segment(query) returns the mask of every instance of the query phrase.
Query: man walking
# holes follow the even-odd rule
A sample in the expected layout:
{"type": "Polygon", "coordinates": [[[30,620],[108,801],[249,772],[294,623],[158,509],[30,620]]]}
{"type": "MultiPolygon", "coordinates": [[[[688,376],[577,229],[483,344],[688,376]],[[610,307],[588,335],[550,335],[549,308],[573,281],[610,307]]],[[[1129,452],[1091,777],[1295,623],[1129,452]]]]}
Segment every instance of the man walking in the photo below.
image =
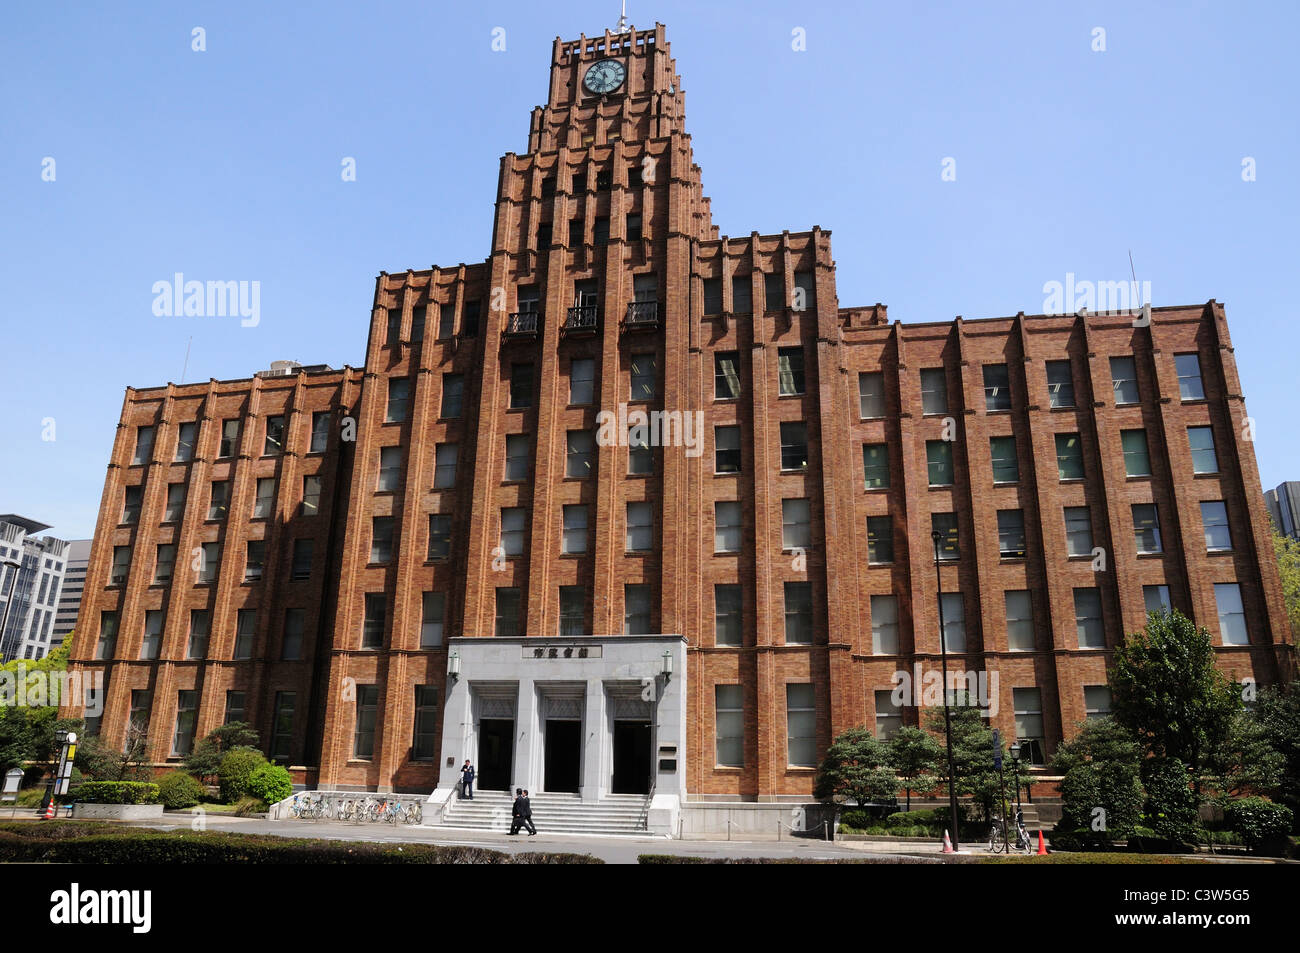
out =
{"type": "Polygon", "coordinates": [[[537,831],[531,819],[531,807],[529,799],[529,792],[525,789],[522,793],[522,797],[519,803],[519,809],[520,819],[522,823],[528,830],[530,836],[535,835],[537,831]]]}
{"type": "Polygon", "coordinates": [[[515,797],[512,807],[512,823],[509,831],[509,835],[516,835],[522,822],[521,817],[521,803],[523,799],[523,792],[521,788],[516,788],[515,797]]]}
{"type": "Polygon", "coordinates": [[[473,800],[473,783],[475,779],[475,771],[469,759],[466,759],[461,770],[461,793],[463,798],[473,800]]]}

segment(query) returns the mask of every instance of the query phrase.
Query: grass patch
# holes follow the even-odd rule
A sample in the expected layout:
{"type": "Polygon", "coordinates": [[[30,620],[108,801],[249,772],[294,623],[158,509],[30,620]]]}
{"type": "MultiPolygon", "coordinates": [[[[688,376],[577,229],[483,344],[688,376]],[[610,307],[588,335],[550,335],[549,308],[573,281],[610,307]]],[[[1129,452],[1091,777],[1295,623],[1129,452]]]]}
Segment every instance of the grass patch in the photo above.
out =
{"type": "Polygon", "coordinates": [[[987,864],[1045,864],[1068,865],[1076,864],[1091,865],[1139,865],[1204,864],[1210,862],[1199,859],[1161,854],[1117,852],[1063,852],[1039,856],[1014,856],[994,855],[974,861],[987,864]]]}
{"type": "Polygon", "coordinates": [[[723,857],[704,857],[688,855],[640,854],[637,861],[640,865],[715,864],[825,864],[836,865],[849,864],[884,864],[903,865],[943,863],[937,858],[898,856],[838,858],[830,859],[805,858],[723,857]]]}

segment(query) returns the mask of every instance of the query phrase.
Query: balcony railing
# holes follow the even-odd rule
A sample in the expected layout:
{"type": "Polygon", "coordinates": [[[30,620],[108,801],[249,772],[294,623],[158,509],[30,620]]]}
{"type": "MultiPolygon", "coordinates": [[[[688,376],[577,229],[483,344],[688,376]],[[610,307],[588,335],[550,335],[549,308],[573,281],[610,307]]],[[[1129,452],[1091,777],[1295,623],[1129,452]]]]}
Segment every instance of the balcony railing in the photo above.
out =
{"type": "Polygon", "coordinates": [[[651,329],[659,326],[658,301],[635,301],[629,303],[624,321],[624,327],[629,330],[646,329],[651,329]]]}
{"type": "Polygon", "coordinates": [[[540,313],[535,311],[515,312],[509,315],[504,333],[507,336],[537,336],[540,322],[540,313]]]}
{"type": "Polygon", "coordinates": [[[597,305],[574,306],[567,310],[566,320],[561,330],[566,333],[574,333],[593,332],[598,329],[599,317],[599,310],[597,305]]]}

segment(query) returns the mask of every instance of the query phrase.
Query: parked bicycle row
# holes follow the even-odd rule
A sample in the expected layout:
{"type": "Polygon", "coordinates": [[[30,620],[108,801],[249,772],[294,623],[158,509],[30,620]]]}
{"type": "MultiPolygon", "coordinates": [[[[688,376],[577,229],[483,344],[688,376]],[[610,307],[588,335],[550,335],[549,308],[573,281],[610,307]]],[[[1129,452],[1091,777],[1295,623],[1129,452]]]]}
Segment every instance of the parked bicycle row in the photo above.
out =
{"type": "Polygon", "coordinates": [[[402,799],[370,796],[342,797],[307,793],[294,796],[288,807],[289,817],[293,819],[312,820],[330,820],[360,823],[418,824],[422,822],[422,802],[417,798],[402,799]]]}

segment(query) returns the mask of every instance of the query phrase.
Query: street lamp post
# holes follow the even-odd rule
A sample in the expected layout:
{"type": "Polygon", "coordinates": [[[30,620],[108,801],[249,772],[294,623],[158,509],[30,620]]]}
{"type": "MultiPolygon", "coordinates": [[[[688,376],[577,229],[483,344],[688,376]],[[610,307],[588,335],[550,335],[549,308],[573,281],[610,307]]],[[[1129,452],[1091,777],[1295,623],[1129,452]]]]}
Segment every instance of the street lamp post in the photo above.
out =
{"type": "Polygon", "coordinates": [[[1021,806],[1020,791],[1018,777],[1019,762],[1021,749],[1018,740],[1010,746],[1010,751],[1013,762],[1013,772],[1016,789],[1017,809],[1017,819],[1019,819],[1021,812],[1021,806]]]}
{"type": "Polygon", "coordinates": [[[955,768],[951,732],[951,719],[948,698],[948,678],[946,638],[943,609],[939,549],[942,533],[933,530],[932,535],[936,573],[936,588],[939,616],[939,630],[942,665],[942,686],[948,771],[948,785],[952,831],[952,843],[954,852],[959,851],[959,833],[957,803],[955,791],[955,768]]]}

